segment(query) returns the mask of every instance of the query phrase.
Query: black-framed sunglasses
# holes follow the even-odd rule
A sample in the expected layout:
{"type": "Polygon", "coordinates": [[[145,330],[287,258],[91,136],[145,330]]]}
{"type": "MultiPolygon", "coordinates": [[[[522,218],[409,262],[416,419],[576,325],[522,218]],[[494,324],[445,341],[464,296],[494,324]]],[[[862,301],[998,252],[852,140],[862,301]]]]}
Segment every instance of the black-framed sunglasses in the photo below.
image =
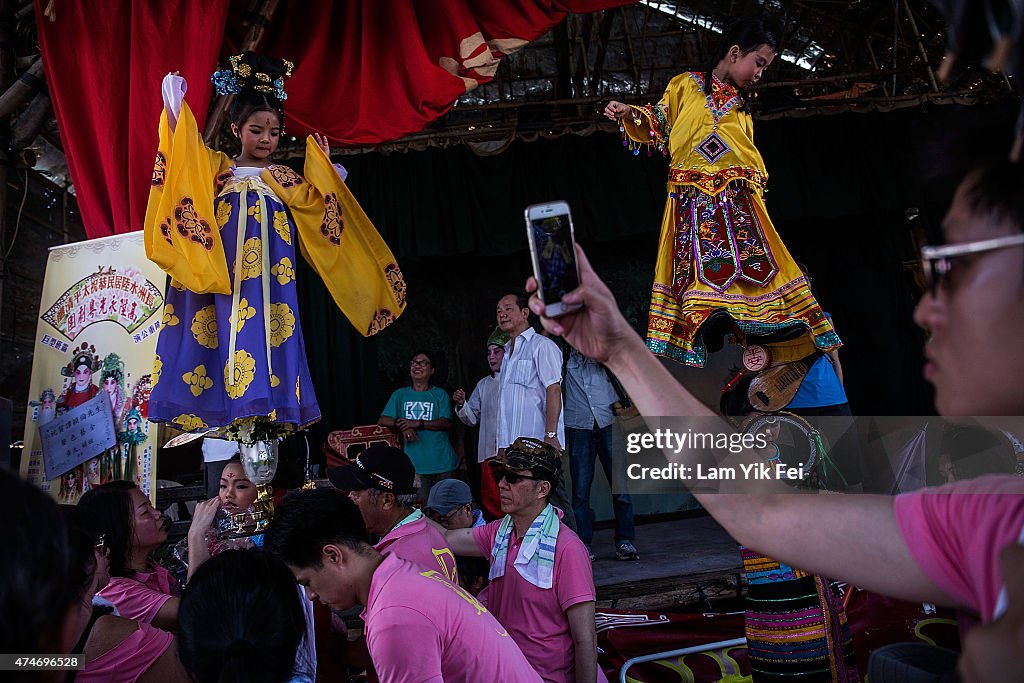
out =
{"type": "Polygon", "coordinates": [[[432,366],[432,363],[428,360],[411,360],[409,363],[410,367],[423,367],[432,366]]]}
{"type": "Polygon", "coordinates": [[[939,289],[944,288],[949,274],[952,270],[956,259],[1006,248],[1024,246],[1024,233],[950,245],[928,246],[922,246],[920,254],[920,260],[926,288],[933,296],[937,294],[939,289]]]}
{"type": "Polygon", "coordinates": [[[506,469],[500,469],[495,476],[497,482],[504,480],[508,482],[510,485],[514,485],[523,480],[543,481],[543,479],[529,475],[519,474],[506,469]]]}

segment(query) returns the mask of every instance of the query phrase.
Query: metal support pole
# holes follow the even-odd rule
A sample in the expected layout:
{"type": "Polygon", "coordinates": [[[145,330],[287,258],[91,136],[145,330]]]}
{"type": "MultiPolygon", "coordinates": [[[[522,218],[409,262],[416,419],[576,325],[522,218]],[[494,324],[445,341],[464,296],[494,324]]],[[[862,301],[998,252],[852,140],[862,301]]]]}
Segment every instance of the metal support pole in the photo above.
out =
{"type": "Polygon", "coordinates": [[[916,38],[917,47],[926,67],[931,88],[933,92],[939,92],[938,86],[934,72],[930,63],[926,49],[921,39],[921,35],[910,7],[907,0],[902,0],[903,8],[906,13],[909,25],[916,38]]]}

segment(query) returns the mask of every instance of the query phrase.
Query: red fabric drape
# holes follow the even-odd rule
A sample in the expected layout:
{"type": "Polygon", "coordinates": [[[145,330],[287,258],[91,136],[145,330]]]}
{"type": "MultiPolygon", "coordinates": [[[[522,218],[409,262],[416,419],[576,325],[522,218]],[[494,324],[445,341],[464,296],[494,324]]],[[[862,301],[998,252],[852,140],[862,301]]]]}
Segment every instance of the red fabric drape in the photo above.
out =
{"type": "Polygon", "coordinates": [[[295,73],[285,86],[290,96],[285,105],[290,132],[303,134],[317,129],[341,144],[375,144],[418,132],[447,111],[468,88],[492,80],[499,60],[506,53],[540,37],[571,13],[584,13],[632,3],[636,0],[459,0],[351,1],[343,2],[289,3],[278,12],[266,53],[295,61],[295,73]]]}
{"type": "MultiPolygon", "coordinates": [[[[336,143],[367,145],[391,140],[419,131],[446,112],[466,90],[493,78],[500,57],[547,32],[570,12],[584,13],[631,3],[636,0],[337,0],[332,2],[283,1],[270,25],[264,52],[296,62],[295,75],[287,82],[286,125],[291,135],[320,130],[336,143]]],[[[209,76],[216,66],[226,28],[229,49],[238,44],[245,29],[225,25],[227,16],[240,16],[249,4],[246,0],[55,0],[56,23],[41,15],[48,0],[35,0],[38,32],[47,79],[87,234],[91,237],[142,229],[161,105],[159,83],[165,73],[178,69],[189,82],[188,103],[203,127],[211,90],[209,76]]]]}
{"type": "Polygon", "coordinates": [[[56,22],[41,14],[49,0],[35,0],[36,22],[46,78],[85,229],[90,238],[142,229],[157,142],[157,125],[161,109],[160,81],[165,74],[176,69],[189,80],[188,103],[203,126],[212,90],[209,76],[219,54],[229,0],[206,0],[199,2],[83,0],[55,1],[56,22]]]}

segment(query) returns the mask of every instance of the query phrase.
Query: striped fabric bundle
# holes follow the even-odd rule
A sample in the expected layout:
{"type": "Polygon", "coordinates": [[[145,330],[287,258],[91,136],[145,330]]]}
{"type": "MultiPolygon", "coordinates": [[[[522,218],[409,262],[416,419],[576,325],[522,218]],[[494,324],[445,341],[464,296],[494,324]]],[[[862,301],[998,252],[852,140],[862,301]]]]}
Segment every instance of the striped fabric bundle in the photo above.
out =
{"type": "Polygon", "coordinates": [[[825,682],[852,683],[859,680],[854,650],[845,612],[828,579],[797,569],[741,547],[741,554],[748,581],[745,630],[748,643],[748,654],[754,681],[825,682]]]}

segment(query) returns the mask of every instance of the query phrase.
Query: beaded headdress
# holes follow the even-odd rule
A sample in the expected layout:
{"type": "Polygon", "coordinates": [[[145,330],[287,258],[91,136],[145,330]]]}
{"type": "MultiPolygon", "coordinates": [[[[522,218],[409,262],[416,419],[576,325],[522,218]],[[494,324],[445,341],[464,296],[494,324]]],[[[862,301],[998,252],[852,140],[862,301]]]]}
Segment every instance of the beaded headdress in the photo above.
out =
{"type": "Polygon", "coordinates": [[[122,424],[123,431],[119,434],[121,443],[140,444],[147,440],[147,436],[142,428],[143,418],[138,408],[133,407],[125,414],[122,424]],[[129,420],[135,420],[136,424],[133,430],[129,428],[129,420]]]}
{"type": "Polygon", "coordinates": [[[510,340],[510,335],[506,332],[502,331],[500,327],[495,327],[494,331],[490,335],[487,340],[487,346],[495,345],[496,346],[503,346],[510,340]]]}
{"type": "Polygon", "coordinates": [[[76,368],[83,365],[87,366],[91,372],[97,372],[100,368],[100,361],[96,353],[95,346],[90,345],[86,342],[83,342],[80,347],[75,348],[73,352],[73,358],[71,362],[61,369],[61,374],[66,377],[73,377],[75,373],[76,368]]]}
{"type": "Polygon", "coordinates": [[[287,95],[284,89],[284,80],[292,75],[295,64],[288,60],[274,58],[247,51],[228,57],[229,68],[218,70],[212,74],[211,79],[218,94],[222,95],[242,93],[247,90],[275,97],[279,101],[285,100],[287,95]]]}
{"type": "Polygon", "coordinates": [[[111,353],[104,358],[101,364],[101,381],[105,381],[108,377],[113,377],[118,384],[124,383],[125,364],[116,353],[111,353]]]}

